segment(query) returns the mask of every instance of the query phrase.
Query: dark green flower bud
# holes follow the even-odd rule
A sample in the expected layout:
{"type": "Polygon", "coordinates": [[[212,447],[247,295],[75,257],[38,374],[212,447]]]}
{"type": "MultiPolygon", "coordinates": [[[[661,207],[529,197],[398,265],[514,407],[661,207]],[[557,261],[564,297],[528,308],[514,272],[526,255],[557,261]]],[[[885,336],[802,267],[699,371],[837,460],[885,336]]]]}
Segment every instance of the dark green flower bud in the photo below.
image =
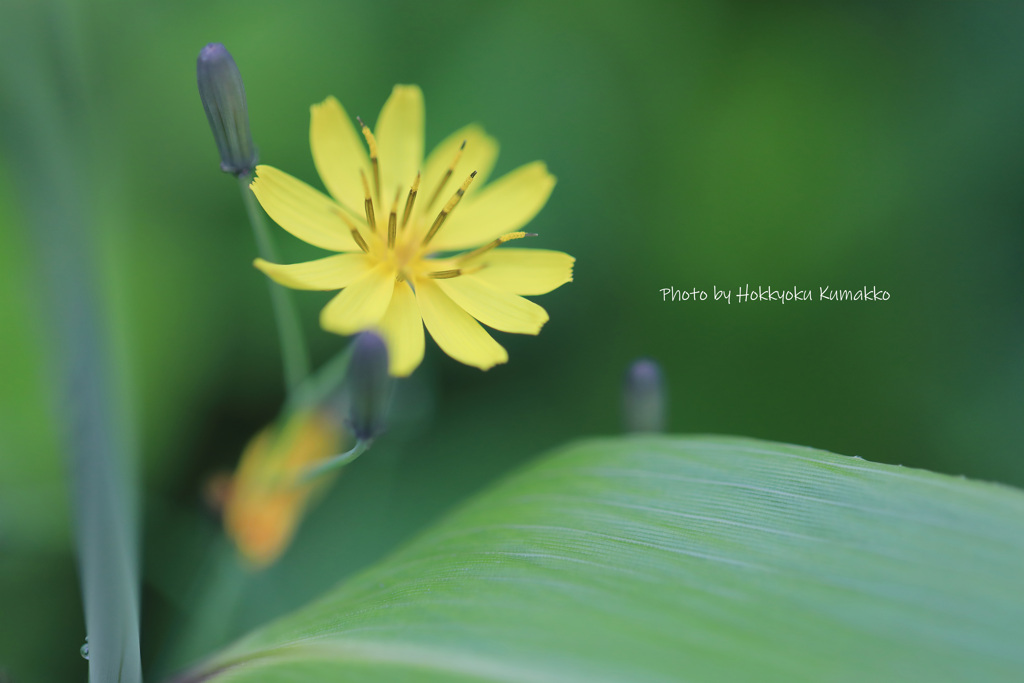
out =
{"type": "Polygon", "coordinates": [[[625,428],[627,432],[662,432],[665,428],[667,405],[667,394],[661,368],[655,361],[648,359],[639,359],[632,364],[627,373],[624,391],[623,409],[625,428]]]}
{"type": "Polygon", "coordinates": [[[257,153],[253,144],[249,123],[244,86],[239,70],[230,54],[221,43],[210,43],[201,49],[197,62],[197,79],[200,96],[220,154],[222,171],[238,176],[246,175],[256,166],[257,153]]]}
{"type": "Polygon", "coordinates": [[[390,401],[393,382],[388,370],[388,351],[385,343],[379,335],[370,331],[361,333],[352,341],[353,349],[344,390],[346,413],[346,423],[359,441],[370,441],[383,430],[390,401]]]}

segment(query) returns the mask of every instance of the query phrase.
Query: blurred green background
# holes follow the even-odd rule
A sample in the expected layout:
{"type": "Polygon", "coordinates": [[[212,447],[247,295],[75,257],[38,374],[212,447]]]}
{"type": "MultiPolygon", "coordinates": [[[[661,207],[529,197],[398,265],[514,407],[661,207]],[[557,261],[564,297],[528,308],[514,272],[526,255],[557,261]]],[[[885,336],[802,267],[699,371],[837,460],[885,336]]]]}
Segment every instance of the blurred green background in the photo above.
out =
{"type": "MultiPolygon", "coordinates": [[[[52,155],[73,157],[94,258],[142,461],[143,535],[143,659],[151,681],[262,621],[303,603],[377,558],[489,481],[551,447],[584,436],[620,431],[620,380],[631,358],[648,355],[661,361],[670,384],[672,430],[738,434],[803,444],[875,460],[1024,486],[1024,398],[1024,6],[1019,3],[551,2],[484,3],[314,2],[41,3],[13,0],[0,13],[5,40],[0,186],[0,681],[84,680],[86,668],[77,651],[85,636],[71,543],[69,510],[39,280],[24,197],[49,191],[24,151],[26,87],[74,95],[50,118],[52,155]],[[208,41],[224,42],[242,69],[260,159],[319,186],[308,147],[309,105],[334,93],[351,112],[372,121],[395,83],[418,83],[426,93],[428,149],[460,125],[477,120],[503,144],[496,175],[543,158],[560,181],[531,229],[541,235],[530,244],[576,255],[575,282],[539,299],[552,316],[539,338],[495,334],[510,351],[510,363],[485,373],[456,364],[428,341],[427,361],[400,389],[393,427],[311,513],[288,554],[272,569],[246,578],[225,561],[217,518],[204,507],[201,487],[211,474],[232,467],[248,437],[274,416],[282,397],[280,363],[266,285],[250,264],[256,250],[233,180],[222,173],[195,86],[195,55],[208,41]],[[889,302],[737,303],[734,290],[743,285],[801,289],[878,287],[891,293],[889,302]],[[663,302],[661,288],[733,290],[733,302],[663,302]],[[50,68],[36,75],[21,68],[26,49],[50,68]]],[[[298,295],[316,361],[329,357],[343,342],[315,326],[326,293],[298,295]]],[[[285,261],[312,259],[317,251],[276,230],[285,261]]]]}

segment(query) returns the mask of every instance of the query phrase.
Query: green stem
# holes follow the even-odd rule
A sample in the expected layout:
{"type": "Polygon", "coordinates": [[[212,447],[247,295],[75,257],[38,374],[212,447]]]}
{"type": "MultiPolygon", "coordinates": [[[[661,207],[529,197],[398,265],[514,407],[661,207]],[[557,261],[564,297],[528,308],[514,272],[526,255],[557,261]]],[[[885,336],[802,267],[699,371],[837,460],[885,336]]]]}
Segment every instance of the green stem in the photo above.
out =
{"type": "MultiPolygon", "coordinates": [[[[277,327],[283,361],[285,382],[289,398],[295,393],[309,373],[310,362],[298,313],[291,296],[287,289],[268,279],[268,284],[277,327]]],[[[249,175],[241,175],[239,179],[239,185],[248,216],[252,227],[260,256],[265,260],[277,263],[278,259],[264,217],[249,186],[250,180],[249,175]]]]}
{"type": "Polygon", "coordinates": [[[368,450],[372,444],[372,440],[359,440],[350,450],[332,457],[332,458],[322,461],[311,467],[303,474],[302,481],[309,481],[327,472],[344,466],[352,462],[368,450]]]}
{"type": "Polygon", "coordinates": [[[289,396],[284,408],[285,414],[290,414],[300,410],[307,410],[324,404],[337,389],[345,377],[352,355],[352,346],[348,345],[309,376],[295,392],[289,396]]]}

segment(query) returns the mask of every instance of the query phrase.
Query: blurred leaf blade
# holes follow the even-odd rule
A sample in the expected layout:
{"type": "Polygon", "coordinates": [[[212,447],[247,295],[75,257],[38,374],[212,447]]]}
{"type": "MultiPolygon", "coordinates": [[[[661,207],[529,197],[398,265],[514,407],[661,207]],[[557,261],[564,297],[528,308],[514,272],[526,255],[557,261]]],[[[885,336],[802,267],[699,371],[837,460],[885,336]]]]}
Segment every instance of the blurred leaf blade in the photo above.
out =
{"type": "Polygon", "coordinates": [[[482,494],[395,555],[338,588],[314,604],[245,638],[184,680],[259,681],[312,680],[446,681],[903,680],[1015,680],[1023,668],[1024,606],[1019,569],[1024,565],[1024,493],[1015,489],[853,459],[799,447],[730,438],[645,437],[584,442],[555,453],[482,494]]]}
{"type": "Polygon", "coordinates": [[[0,143],[13,162],[24,215],[23,229],[33,243],[39,295],[36,303],[43,312],[49,380],[53,383],[55,421],[60,425],[69,476],[79,581],[85,615],[85,644],[58,642],[53,646],[79,650],[88,660],[89,681],[142,682],[139,624],[138,509],[132,429],[123,392],[124,368],[119,364],[102,285],[95,207],[97,187],[89,172],[94,140],[87,134],[90,117],[89,82],[83,67],[77,15],[64,3],[19,5],[7,22],[0,22],[0,90],[11,95],[6,113],[14,124],[0,133],[0,143]]]}

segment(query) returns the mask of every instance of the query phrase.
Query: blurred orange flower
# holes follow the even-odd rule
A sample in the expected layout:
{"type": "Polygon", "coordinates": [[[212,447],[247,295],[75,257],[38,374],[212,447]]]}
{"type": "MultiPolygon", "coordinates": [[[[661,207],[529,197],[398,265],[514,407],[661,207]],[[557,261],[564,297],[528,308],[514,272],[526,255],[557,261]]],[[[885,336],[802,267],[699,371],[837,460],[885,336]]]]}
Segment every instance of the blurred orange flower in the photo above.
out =
{"type": "Polygon", "coordinates": [[[330,481],[331,476],[321,476],[309,481],[301,479],[309,466],[341,452],[346,436],[338,421],[322,411],[300,411],[286,418],[282,424],[274,423],[263,429],[247,444],[238,467],[229,484],[224,509],[225,530],[243,557],[255,568],[265,567],[276,561],[289,545],[306,509],[314,496],[330,481]]]}

